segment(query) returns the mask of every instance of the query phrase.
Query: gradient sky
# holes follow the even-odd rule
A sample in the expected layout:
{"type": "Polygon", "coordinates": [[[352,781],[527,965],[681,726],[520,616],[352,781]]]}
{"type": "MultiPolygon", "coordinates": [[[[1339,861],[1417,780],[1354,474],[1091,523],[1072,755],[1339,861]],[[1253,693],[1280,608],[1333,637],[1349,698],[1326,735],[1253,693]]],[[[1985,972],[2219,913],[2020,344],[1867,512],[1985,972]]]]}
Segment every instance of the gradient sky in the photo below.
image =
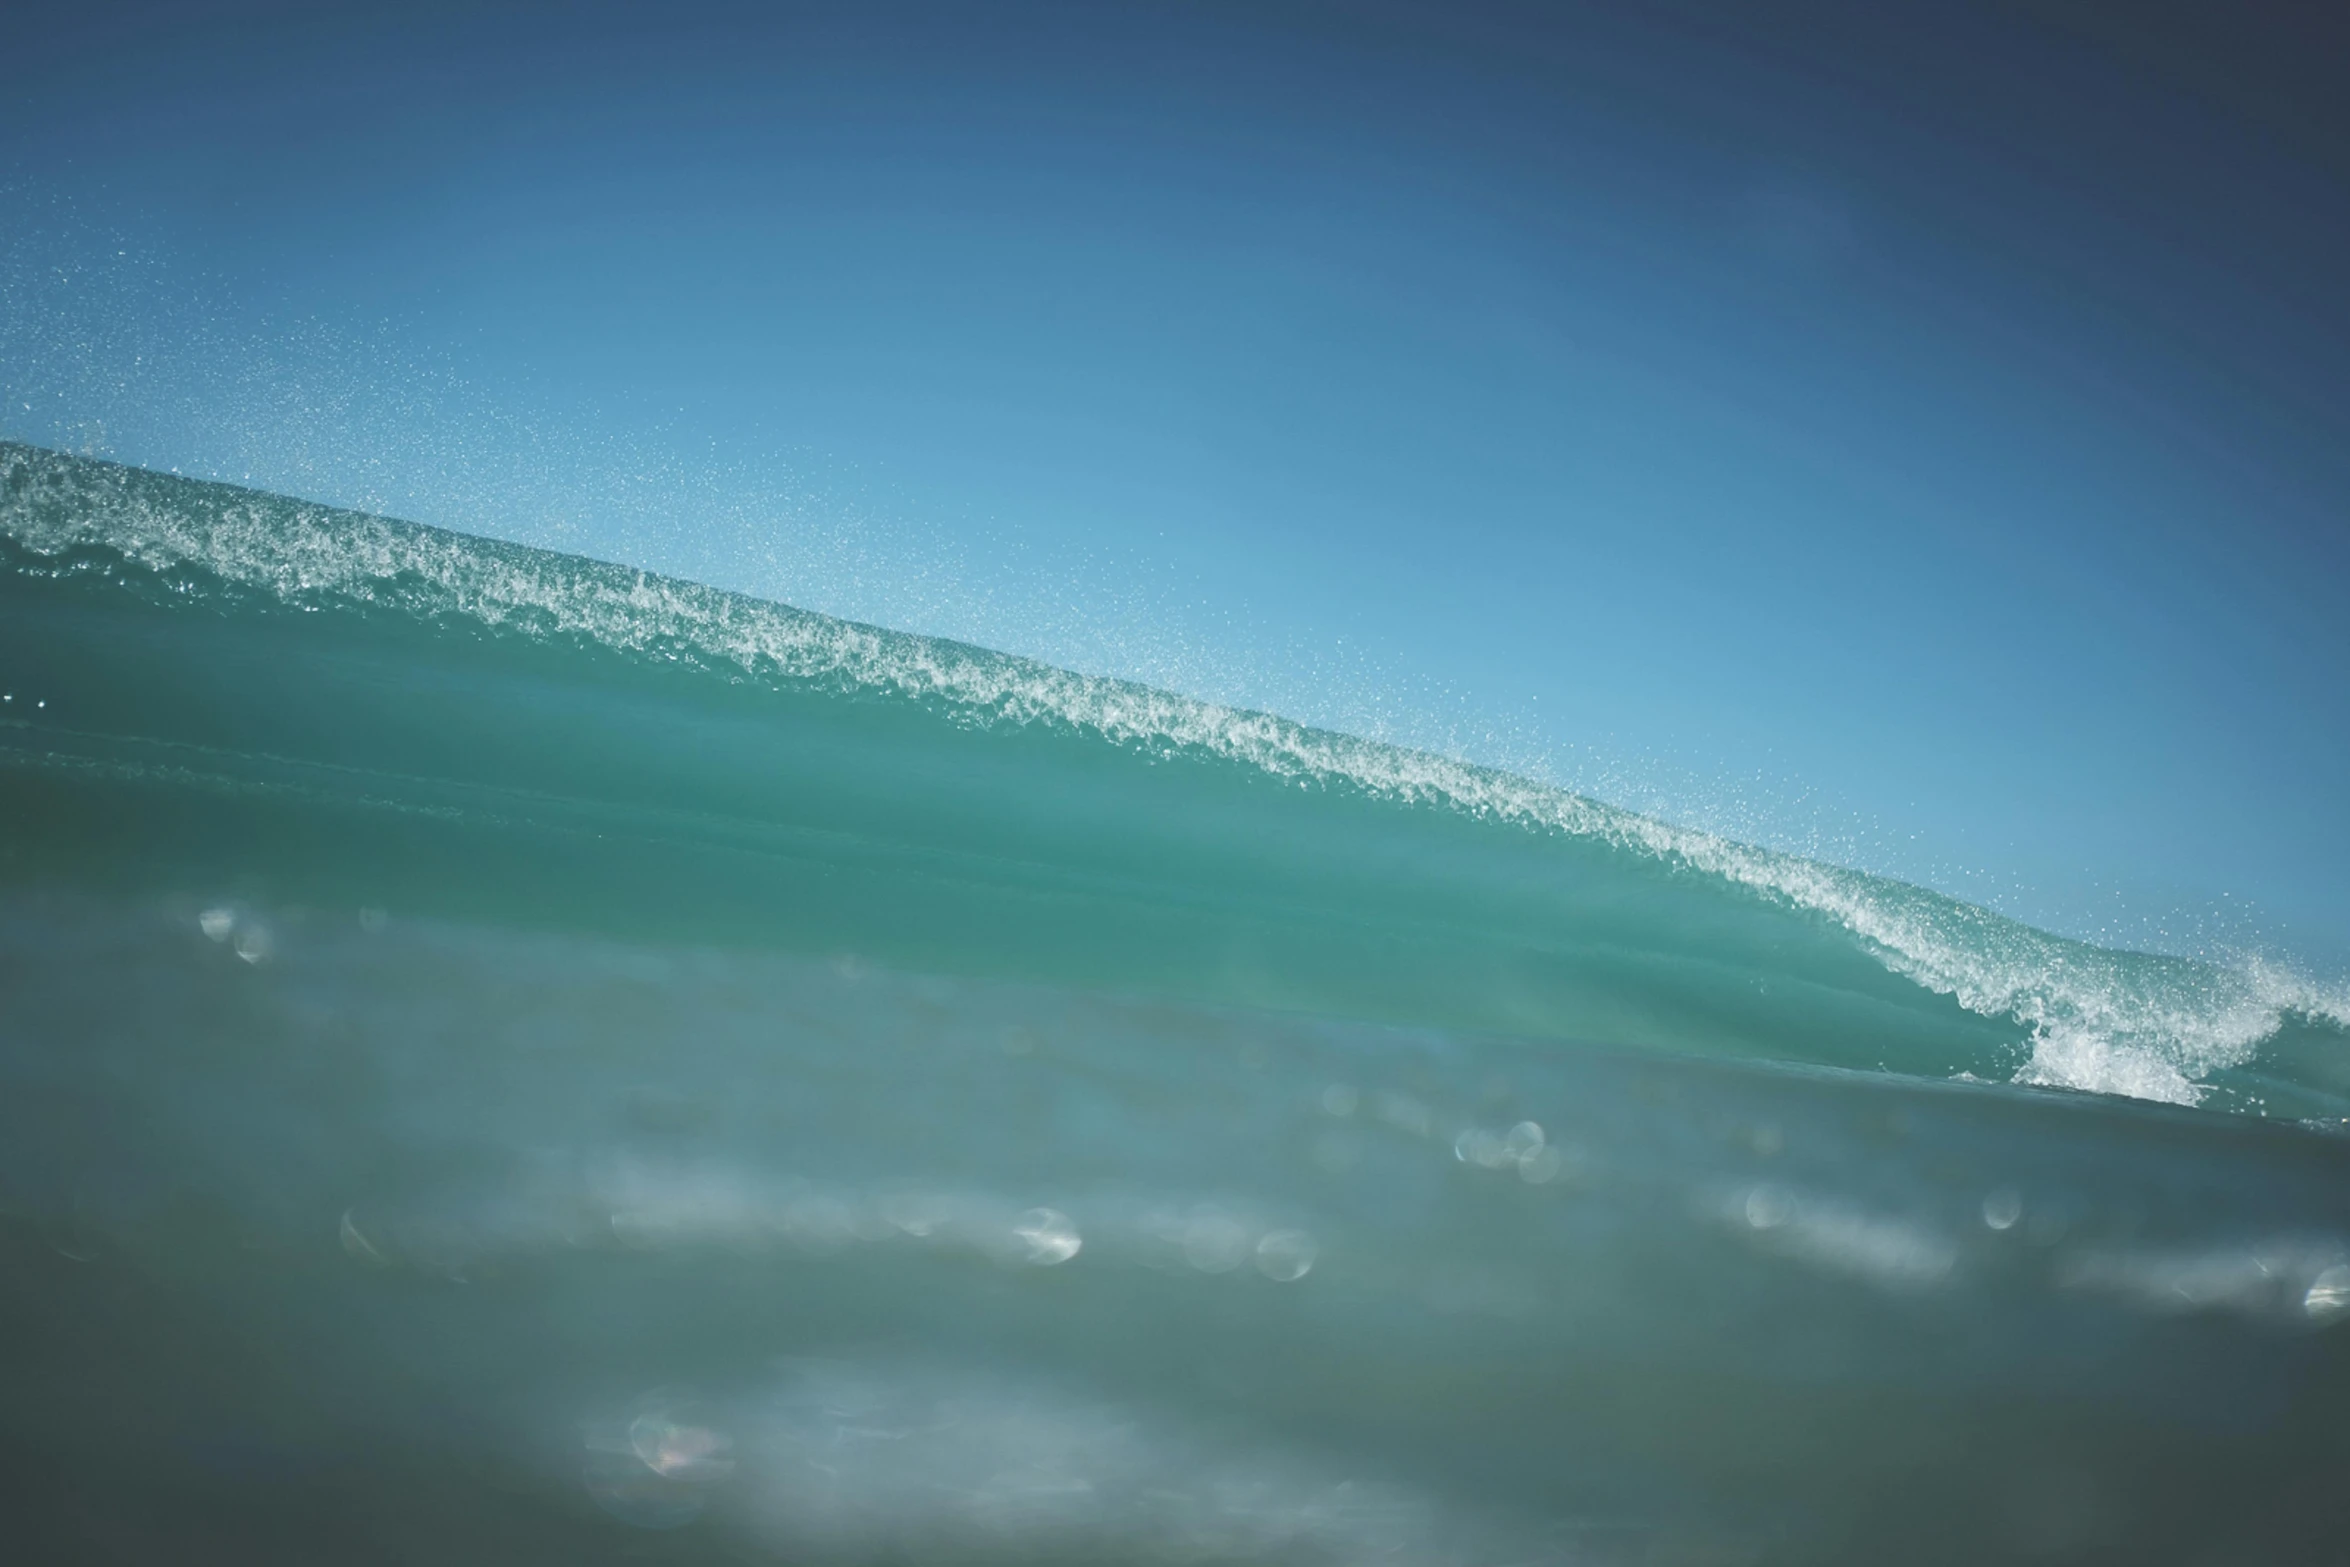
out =
{"type": "Polygon", "coordinates": [[[1941,885],[2063,929],[2173,947],[2252,939],[2337,970],[2350,954],[2350,290],[2350,63],[2314,8],[2020,5],[1338,6],[53,7],[7,24],[0,88],[0,432],[565,547],[1506,761],[1627,801],[1941,885]]]}

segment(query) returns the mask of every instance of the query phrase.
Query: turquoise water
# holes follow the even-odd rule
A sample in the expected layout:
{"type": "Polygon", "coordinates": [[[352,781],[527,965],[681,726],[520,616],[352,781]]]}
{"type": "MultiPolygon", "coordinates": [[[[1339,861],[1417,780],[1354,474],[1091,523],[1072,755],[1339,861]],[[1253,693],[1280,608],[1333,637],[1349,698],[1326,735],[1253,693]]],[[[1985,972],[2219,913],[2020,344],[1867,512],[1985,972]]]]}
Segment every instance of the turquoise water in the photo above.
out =
{"type": "Polygon", "coordinates": [[[2100,950],[1917,888],[1672,827],[1496,771],[596,563],[8,444],[0,447],[0,1139],[12,1464],[62,1542],[104,1516],[132,1558],[192,1539],[216,1554],[464,1559],[1549,1561],[2341,1560],[2350,1383],[2350,1005],[2279,967],[2100,950]]]}

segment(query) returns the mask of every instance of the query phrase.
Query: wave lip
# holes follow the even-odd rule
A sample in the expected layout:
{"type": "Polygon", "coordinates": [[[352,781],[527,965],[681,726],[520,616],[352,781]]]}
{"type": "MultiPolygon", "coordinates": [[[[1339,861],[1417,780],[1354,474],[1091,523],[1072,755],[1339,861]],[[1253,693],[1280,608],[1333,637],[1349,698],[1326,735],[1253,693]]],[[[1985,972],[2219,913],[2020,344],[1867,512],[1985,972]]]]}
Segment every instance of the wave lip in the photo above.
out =
{"type": "Polygon", "coordinates": [[[640,661],[697,668],[735,682],[911,703],[971,729],[1036,728],[1085,735],[1153,758],[1210,760],[1303,788],[1452,813],[1509,832],[1576,841],[1718,885],[1827,925],[1889,973],[2019,1033],[2018,1083],[2259,1110],[2277,1092],[2306,1113],[2310,1087],[2328,1107],[2350,1090],[2339,1069],[2350,999],[2269,962],[2222,963],[2096,948],[1918,887],[1676,826],[1495,769],[940,639],[870,627],[631,568],[0,442],[0,533],[22,570],[64,570],[85,556],[169,584],[186,599],[250,596],[298,610],[382,612],[541,643],[582,642],[640,661]],[[2283,1067],[2266,1059],[2282,1035],[2296,1045],[2283,1067]]]}

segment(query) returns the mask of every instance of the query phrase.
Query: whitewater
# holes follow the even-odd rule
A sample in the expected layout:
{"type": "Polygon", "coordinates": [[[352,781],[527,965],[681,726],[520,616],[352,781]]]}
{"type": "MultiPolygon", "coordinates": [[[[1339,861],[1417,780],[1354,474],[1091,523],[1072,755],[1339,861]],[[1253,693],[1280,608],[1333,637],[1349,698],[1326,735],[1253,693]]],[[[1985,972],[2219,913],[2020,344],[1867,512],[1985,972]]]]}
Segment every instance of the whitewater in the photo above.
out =
{"type": "Polygon", "coordinates": [[[2350,1518],[2338,1479],[2350,1448],[2350,1000],[2279,965],[2107,950],[1917,887],[1667,824],[1495,769],[597,562],[20,445],[0,444],[0,1327],[12,1388],[0,1442],[32,1557],[109,1529],[124,1559],[1391,1562],[2339,1561],[2350,1518]]]}

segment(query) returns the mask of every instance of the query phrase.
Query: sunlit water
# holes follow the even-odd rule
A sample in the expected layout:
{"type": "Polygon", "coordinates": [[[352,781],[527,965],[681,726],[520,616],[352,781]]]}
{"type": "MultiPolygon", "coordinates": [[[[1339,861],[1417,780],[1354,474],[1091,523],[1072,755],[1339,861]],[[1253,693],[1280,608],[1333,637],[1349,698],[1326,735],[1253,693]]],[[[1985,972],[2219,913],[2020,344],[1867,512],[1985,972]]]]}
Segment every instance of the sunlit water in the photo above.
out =
{"type": "Polygon", "coordinates": [[[622,571],[9,447],[0,474],[0,1320],[9,1374],[0,1438],[28,1559],[1398,1562],[2339,1561],[2350,1547],[2350,1171],[2339,1002],[2288,975],[2082,947],[1914,889],[1669,828],[1493,772],[622,571]]]}

